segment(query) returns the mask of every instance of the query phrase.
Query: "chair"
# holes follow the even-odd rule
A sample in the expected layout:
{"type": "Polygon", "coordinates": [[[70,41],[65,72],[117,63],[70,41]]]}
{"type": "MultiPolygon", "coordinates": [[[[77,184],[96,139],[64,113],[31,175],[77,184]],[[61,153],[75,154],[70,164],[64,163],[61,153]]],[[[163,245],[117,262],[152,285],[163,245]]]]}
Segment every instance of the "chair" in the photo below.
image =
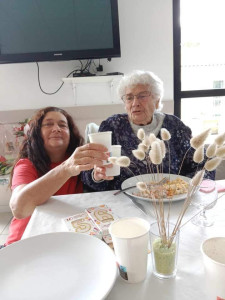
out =
{"type": "Polygon", "coordinates": [[[216,180],[220,180],[225,179],[225,160],[223,160],[219,166],[218,166],[216,170],[216,174],[215,178],[216,180]]]}
{"type": "Polygon", "coordinates": [[[99,127],[100,126],[95,123],[89,123],[86,125],[85,134],[85,143],[89,143],[90,142],[88,134],[89,135],[90,133],[94,133],[98,132],[99,128],[99,127]]]}

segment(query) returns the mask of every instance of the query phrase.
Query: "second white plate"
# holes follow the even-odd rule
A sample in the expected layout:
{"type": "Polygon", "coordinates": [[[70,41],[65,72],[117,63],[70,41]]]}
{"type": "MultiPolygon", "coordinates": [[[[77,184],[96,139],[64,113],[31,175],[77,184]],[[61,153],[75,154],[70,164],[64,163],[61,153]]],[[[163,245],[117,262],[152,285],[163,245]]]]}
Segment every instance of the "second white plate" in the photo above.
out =
{"type": "MultiPolygon", "coordinates": [[[[121,189],[124,189],[133,186],[135,186],[138,181],[147,182],[153,181],[153,174],[142,174],[144,175],[140,175],[129,178],[124,181],[121,186],[121,189]]],[[[141,197],[134,195],[134,193],[138,193],[138,189],[135,187],[124,192],[131,197],[140,200],[149,201],[152,199],[141,197]]],[[[178,177],[182,179],[187,182],[190,182],[191,179],[187,177],[183,176],[179,176],[175,174],[160,174],[160,176],[158,180],[161,180],[163,177],[167,177],[171,179],[169,180],[174,180],[178,177]]],[[[165,202],[173,201],[177,201],[185,199],[187,194],[181,194],[177,195],[174,195],[172,199],[165,198],[164,201],[165,202]]]]}
{"type": "Polygon", "coordinates": [[[19,241],[0,250],[0,281],[1,285],[0,292],[0,299],[9,300],[62,300],[60,299],[72,300],[76,299],[83,300],[97,300],[104,299],[108,294],[112,288],[115,282],[117,274],[117,267],[114,253],[106,244],[97,238],[84,234],[64,232],[52,233],[36,236],[19,241]]]}

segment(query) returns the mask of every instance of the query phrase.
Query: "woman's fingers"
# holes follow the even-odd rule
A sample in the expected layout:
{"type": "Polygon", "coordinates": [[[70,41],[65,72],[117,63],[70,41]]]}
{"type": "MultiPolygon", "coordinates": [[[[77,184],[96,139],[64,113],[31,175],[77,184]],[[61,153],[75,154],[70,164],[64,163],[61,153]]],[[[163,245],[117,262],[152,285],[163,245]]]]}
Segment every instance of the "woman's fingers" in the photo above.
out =
{"type": "Polygon", "coordinates": [[[107,152],[108,150],[104,145],[92,143],[87,143],[89,144],[86,144],[82,146],[76,148],[75,153],[77,149],[78,151],[79,149],[79,152],[87,151],[91,150],[89,151],[94,151],[92,150],[99,152],[107,152]]]}
{"type": "Polygon", "coordinates": [[[108,167],[112,167],[112,164],[103,167],[103,161],[108,159],[109,155],[108,150],[104,145],[99,144],[90,143],[83,146],[77,147],[76,149],[67,162],[68,167],[72,169],[73,176],[78,175],[79,175],[81,171],[86,171],[94,168],[94,173],[96,181],[97,180],[111,180],[115,178],[111,176],[106,176],[105,172],[105,168],[108,167]]]}
{"type": "Polygon", "coordinates": [[[99,167],[95,166],[94,171],[94,177],[96,181],[104,179],[102,180],[112,180],[115,178],[112,176],[106,176],[106,167],[112,167],[112,164],[108,165],[103,166],[105,167],[99,167]]]}
{"type": "Polygon", "coordinates": [[[74,154],[73,154],[75,158],[79,159],[80,158],[87,158],[101,160],[107,160],[109,156],[108,150],[105,146],[98,144],[86,144],[86,145],[79,147],[75,150],[74,154]]]}
{"type": "Polygon", "coordinates": [[[78,159],[74,158],[73,164],[76,165],[85,166],[89,168],[89,169],[87,170],[95,168],[93,167],[95,166],[99,166],[99,167],[103,165],[103,161],[102,160],[88,157],[82,157],[84,158],[80,158],[78,159]]]}
{"type": "Polygon", "coordinates": [[[81,171],[85,171],[88,170],[93,169],[95,165],[98,166],[102,166],[103,164],[103,160],[108,160],[106,159],[110,156],[106,153],[107,149],[105,146],[98,144],[86,144],[86,145],[78,147],[76,149],[73,154],[69,157],[66,163],[67,167],[72,175],[73,176],[79,175],[81,171]]]}

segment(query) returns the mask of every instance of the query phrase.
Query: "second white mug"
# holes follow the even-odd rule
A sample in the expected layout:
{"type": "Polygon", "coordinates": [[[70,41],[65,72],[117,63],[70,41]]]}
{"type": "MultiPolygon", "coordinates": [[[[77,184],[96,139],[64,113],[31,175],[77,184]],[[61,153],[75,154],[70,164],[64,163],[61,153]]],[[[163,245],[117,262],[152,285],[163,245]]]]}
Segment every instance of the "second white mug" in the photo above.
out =
{"type": "MultiPolygon", "coordinates": [[[[120,175],[120,166],[118,165],[113,165],[113,167],[109,168],[106,167],[106,176],[116,176],[120,175]]],[[[119,145],[112,145],[111,147],[111,151],[110,156],[113,157],[120,157],[121,155],[121,146],[119,145]]]]}

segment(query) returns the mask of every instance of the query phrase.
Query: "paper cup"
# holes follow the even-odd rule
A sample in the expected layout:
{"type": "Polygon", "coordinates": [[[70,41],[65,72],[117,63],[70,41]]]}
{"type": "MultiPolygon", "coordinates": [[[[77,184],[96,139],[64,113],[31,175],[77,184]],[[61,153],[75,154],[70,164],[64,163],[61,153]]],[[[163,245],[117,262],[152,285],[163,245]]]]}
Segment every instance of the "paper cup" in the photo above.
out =
{"type": "MultiPolygon", "coordinates": [[[[91,143],[95,143],[105,145],[103,146],[107,147],[109,153],[111,154],[112,135],[112,133],[111,131],[108,131],[104,132],[100,132],[89,134],[89,139],[91,143]]],[[[109,164],[107,161],[103,161],[103,163],[104,165],[109,164]]]]}
{"type": "MultiPolygon", "coordinates": [[[[120,166],[116,165],[112,165],[114,166],[111,168],[106,168],[106,176],[116,176],[120,175],[120,166]]],[[[119,145],[112,145],[111,148],[111,155],[109,156],[116,157],[120,157],[121,155],[121,146],[119,145]]]]}
{"type": "Polygon", "coordinates": [[[206,294],[209,295],[209,299],[216,300],[225,300],[225,237],[214,237],[204,241],[201,246],[201,251],[203,255],[203,258],[205,270],[205,278],[206,294]]]}
{"type": "Polygon", "coordinates": [[[147,271],[148,247],[150,225],[146,220],[136,217],[130,218],[123,218],[116,221],[111,224],[109,228],[109,233],[111,234],[120,274],[125,281],[129,283],[135,283],[143,281],[146,277],[147,271]]]}

